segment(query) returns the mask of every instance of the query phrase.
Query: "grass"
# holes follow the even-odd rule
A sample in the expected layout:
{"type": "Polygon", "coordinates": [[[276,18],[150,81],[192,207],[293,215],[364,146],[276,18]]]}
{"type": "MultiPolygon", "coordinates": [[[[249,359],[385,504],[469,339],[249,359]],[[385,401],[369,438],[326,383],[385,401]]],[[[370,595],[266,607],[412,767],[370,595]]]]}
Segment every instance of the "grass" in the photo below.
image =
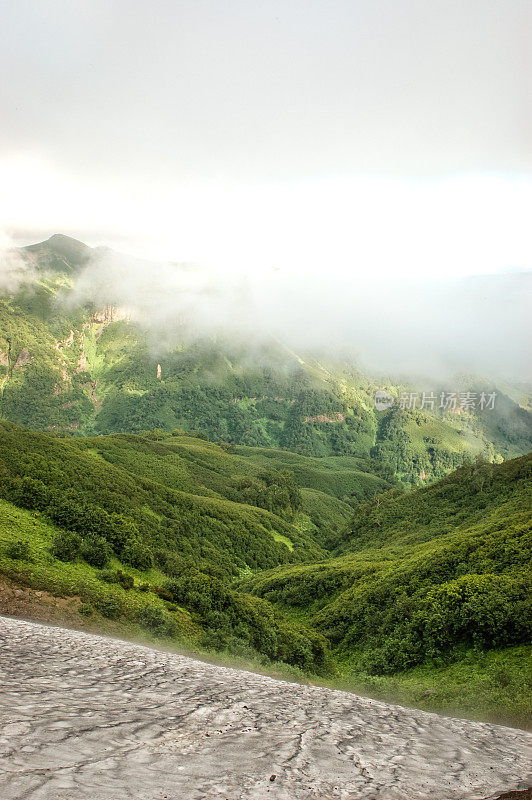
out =
{"type": "MultiPolygon", "coordinates": [[[[147,583],[158,587],[164,583],[165,576],[155,569],[142,572],[123,565],[114,558],[109,565],[110,569],[119,568],[133,577],[137,588],[126,591],[120,585],[103,582],[99,576],[100,572],[83,561],[64,562],[54,558],[49,551],[58,529],[34,513],[17,508],[0,499],[0,572],[21,584],[39,590],[44,590],[57,597],[74,597],[96,609],[111,600],[118,604],[120,618],[127,623],[135,622],[142,609],[148,604],[168,614],[168,605],[153,592],[139,591],[138,586],[147,583]],[[29,547],[29,558],[25,560],[11,558],[5,553],[10,542],[25,542],[29,547]]],[[[200,630],[189,613],[174,606],[171,613],[179,634],[184,639],[198,637],[200,630]]]]}
{"type": "Polygon", "coordinates": [[[514,647],[482,652],[471,649],[465,652],[461,658],[451,664],[444,666],[423,665],[391,676],[376,676],[359,671],[348,660],[339,664],[341,676],[327,685],[366,695],[387,701],[447,715],[484,721],[532,730],[532,646],[523,645],[514,647]]]}
{"type": "Polygon", "coordinates": [[[272,535],[275,541],[281,542],[286,545],[288,549],[289,549],[292,553],[294,548],[292,543],[290,539],[289,539],[285,536],[274,531],[272,531],[272,535]]]}
{"type": "MultiPolygon", "coordinates": [[[[522,727],[528,727],[532,709],[530,696],[531,648],[524,645],[485,652],[467,650],[453,663],[442,666],[425,664],[393,675],[371,675],[360,669],[355,658],[345,653],[336,656],[337,677],[324,679],[287,664],[274,663],[244,647],[240,654],[223,649],[215,652],[201,646],[201,626],[195,616],[183,608],[166,602],[153,593],[138,590],[141,584],[162,585],[165,576],[156,569],[140,572],[113,561],[111,567],[120,567],[134,578],[135,588],[127,591],[115,584],[107,584],[100,579],[99,571],[82,562],[63,563],[50,556],[50,546],[57,530],[38,514],[19,509],[4,501],[0,501],[0,572],[23,586],[44,590],[58,597],[74,598],[65,613],[65,624],[165,648],[220,664],[268,674],[285,680],[323,685],[427,710],[522,727]],[[147,604],[174,618],[177,627],[173,637],[155,633],[140,626],[137,621],[138,614],[147,604]],[[30,550],[30,560],[11,559],[5,555],[7,545],[20,541],[27,542],[30,550]],[[110,620],[97,610],[111,600],[120,604],[120,618],[110,620]],[[87,605],[90,612],[88,619],[79,612],[87,605]]],[[[293,617],[307,618],[308,609],[301,613],[294,612],[293,617]]],[[[290,568],[304,570],[304,566],[290,568]]]]}

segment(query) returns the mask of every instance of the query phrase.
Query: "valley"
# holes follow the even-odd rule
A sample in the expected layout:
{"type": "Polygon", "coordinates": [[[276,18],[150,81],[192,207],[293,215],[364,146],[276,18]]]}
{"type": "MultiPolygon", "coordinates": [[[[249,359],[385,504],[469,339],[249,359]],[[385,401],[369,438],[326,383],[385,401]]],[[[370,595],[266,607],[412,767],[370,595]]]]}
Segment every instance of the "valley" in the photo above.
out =
{"type": "MultiPolygon", "coordinates": [[[[433,797],[444,786],[447,798],[479,797],[522,785],[520,733],[492,725],[529,729],[532,710],[531,589],[532,421],[523,387],[506,384],[501,388],[472,375],[457,378],[454,387],[497,395],[496,407],[401,408],[400,396],[416,396],[421,385],[390,376],[372,375],[349,360],[290,350],[273,337],[248,342],[215,334],[194,336],[182,320],[173,326],[143,323],[108,293],[95,302],[80,294],[90,268],[111,255],[59,235],[19,252],[33,279],[0,298],[0,601],[5,651],[24,665],[30,645],[50,667],[50,681],[35,677],[45,693],[43,715],[69,664],[80,688],[69,713],[74,719],[85,701],[91,707],[96,669],[103,669],[107,710],[94,709],[100,731],[122,728],[112,717],[124,713],[124,697],[138,703],[124,723],[125,741],[109,740],[110,756],[95,757],[91,724],[77,732],[80,750],[73,761],[57,763],[50,782],[39,766],[43,744],[30,745],[34,767],[8,774],[10,797],[46,797],[47,790],[81,793],[105,761],[111,777],[99,796],[138,791],[162,763],[179,786],[177,751],[199,796],[347,797],[433,797]],[[213,755],[234,764],[229,782],[216,782],[213,755]],[[187,709],[182,724],[165,724],[151,715],[155,707],[175,722],[182,699],[187,709]],[[240,711],[248,696],[261,702],[250,727],[240,711]],[[150,675],[168,675],[175,697],[149,685],[150,675]],[[249,734],[254,769],[238,758],[241,738],[249,734]],[[276,707],[288,707],[290,697],[294,713],[287,733],[276,707]],[[194,707],[179,682],[206,693],[194,707]],[[377,391],[398,401],[380,410],[374,400],[377,391]],[[64,626],[70,630],[30,626],[24,619],[64,626]],[[143,760],[136,789],[131,758],[143,760]],[[97,633],[129,640],[128,645],[93,637],[97,633]],[[478,722],[430,717],[428,711],[478,722]],[[436,766],[429,777],[420,767],[424,760],[436,766]],[[214,661],[209,665],[187,660],[188,655],[214,661]],[[143,665],[143,669],[123,672],[125,663],[143,665]],[[111,683],[127,687],[112,698],[111,683]],[[95,650],[84,662],[83,642],[95,650]]],[[[66,730],[72,723],[53,718],[52,730],[66,730]]],[[[41,707],[29,681],[27,703],[41,707]]]]}
{"type": "Polygon", "coordinates": [[[69,624],[90,620],[92,630],[105,629],[108,620],[131,636],[152,638],[272,670],[287,670],[294,677],[309,675],[367,693],[436,710],[449,710],[525,727],[530,713],[530,518],[531,456],[496,464],[467,465],[434,484],[407,492],[361,469],[356,459],[314,458],[270,450],[221,446],[181,432],[66,438],[30,431],[4,421],[0,426],[0,571],[10,582],[72,600],[69,624]],[[352,506],[338,497],[357,493],[370,497],[352,506]]]}
{"type": "MultiPolygon", "coordinates": [[[[350,457],[368,461],[369,470],[400,481],[406,487],[423,484],[441,477],[479,454],[491,461],[514,457],[532,450],[532,432],[526,386],[497,386],[478,375],[458,375],[451,385],[433,385],[434,397],[444,391],[497,392],[495,409],[467,408],[419,408],[401,407],[400,395],[421,395],[427,386],[388,375],[373,375],[349,358],[311,351],[296,353],[272,335],[232,336],[226,331],[195,332],[193,314],[171,319],[155,307],[132,316],[109,275],[117,274],[125,284],[129,273],[162,269],[101,248],[91,248],[59,233],[44,242],[17,250],[16,255],[33,279],[0,299],[0,407],[2,416],[31,429],[86,435],[181,429],[235,445],[280,449],[312,457],[350,457]],[[393,408],[377,411],[374,402],[375,391],[385,389],[397,399],[393,408]]],[[[187,300],[192,268],[177,264],[166,267],[163,275],[171,277],[179,298],[179,283],[183,283],[183,305],[187,300]]],[[[209,287],[215,302],[217,289],[209,287]]]]}
{"type": "Polygon", "coordinates": [[[27,0],[2,3],[0,171],[0,800],[532,800],[532,283],[530,101],[532,5],[521,0],[453,2],[172,2],[27,0]]]}

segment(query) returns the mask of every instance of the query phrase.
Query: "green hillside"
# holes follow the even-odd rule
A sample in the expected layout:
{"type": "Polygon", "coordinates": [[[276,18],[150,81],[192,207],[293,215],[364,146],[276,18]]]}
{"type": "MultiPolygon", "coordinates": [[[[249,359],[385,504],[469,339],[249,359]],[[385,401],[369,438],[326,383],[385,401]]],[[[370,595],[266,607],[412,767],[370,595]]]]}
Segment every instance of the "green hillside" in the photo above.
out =
{"type": "Polygon", "coordinates": [[[371,647],[370,662],[383,671],[420,662],[427,656],[441,655],[456,645],[481,643],[483,647],[502,643],[521,643],[529,633],[525,600],[532,559],[531,517],[532,483],[532,455],[496,465],[480,464],[464,467],[434,485],[403,494],[394,489],[358,506],[344,532],[328,542],[335,557],[314,565],[302,565],[263,572],[244,581],[247,589],[284,605],[302,608],[336,645],[371,647]],[[456,622],[445,619],[445,601],[448,596],[450,616],[466,603],[471,627],[460,631],[456,622]],[[428,612],[429,606],[439,607],[440,621],[418,617],[421,608],[428,612]],[[489,614],[490,603],[496,605],[504,594],[508,602],[505,613],[489,614]],[[441,625],[441,641],[430,640],[441,625]],[[482,633],[474,627],[477,623],[488,627],[482,633]],[[376,619],[383,619],[383,626],[376,626],[376,619]],[[409,649],[415,639],[415,649],[409,649]]]}
{"type": "Polygon", "coordinates": [[[365,374],[353,364],[306,352],[295,353],[273,338],[253,345],[215,336],[195,337],[181,325],[136,324],[114,298],[106,305],[81,301],[85,270],[110,253],[59,235],[19,251],[37,279],[0,298],[0,573],[17,584],[69,599],[72,615],[132,626],[132,630],[209,651],[223,651],[269,665],[274,662],[388,699],[522,724],[532,705],[525,661],[530,655],[530,485],[532,430],[524,386],[489,387],[477,376],[461,376],[453,387],[435,386],[433,392],[496,392],[495,408],[403,409],[398,399],[429,388],[365,374]],[[373,394],[383,388],[398,400],[390,409],[376,410],[373,394]]]}
{"type": "Polygon", "coordinates": [[[326,643],[321,635],[287,618],[266,602],[230,588],[218,579],[188,566],[182,577],[169,581],[165,573],[155,567],[134,568],[121,562],[111,554],[103,568],[80,558],[58,556],[56,546],[62,531],[39,515],[0,500],[0,572],[19,583],[63,597],[74,597],[70,613],[120,621],[120,629],[138,636],[143,632],[169,642],[173,640],[204,649],[228,649],[232,655],[252,658],[261,653],[264,663],[283,662],[303,670],[323,674],[330,670],[326,643]]]}
{"type": "MultiPolygon", "coordinates": [[[[18,253],[35,269],[36,281],[21,288],[15,295],[0,297],[0,414],[5,418],[35,430],[54,430],[76,435],[139,433],[149,429],[199,431],[212,441],[222,441],[241,446],[280,449],[314,458],[347,457],[365,462],[360,469],[389,479],[393,473],[405,486],[424,484],[445,475],[479,453],[491,460],[514,457],[532,450],[531,414],[500,390],[495,410],[459,410],[455,412],[408,410],[375,411],[373,399],[376,390],[384,387],[399,399],[402,391],[420,391],[417,387],[369,376],[347,362],[336,362],[311,353],[294,353],[274,339],[250,346],[216,337],[197,339],[178,326],[161,330],[155,323],[146,329],[131,321],[119,303],[100,306],[79,300],[76,291],[87,265],[99,262],[108,252],[56,234],[45,242],[22,249],[18,253]]],[[[477,378],[453,387],[433,387],[481,391],[488,388],[477,378]]],[[[335,490],[338,497],[351,494],[352,481],[342,491],[335,490]]],[[[362,499],[360,486],[354,486],[354,499],[362,499]]]]}
{"type": "Polygon", "coordinates": [[[481,464],[466,466],[434,485],[402,495],[394,490],[359,505],[343,535],[330,539],[335,554],[346,553],[316,563],[288,566],[258,573],[239,583],[242,588],[268,600],[325,635],[345,669],[372,685],[371,676],[401,676],[407,684],[414,668],[424,668],[426,677],[466,661],[462,678],[466,685],[481,673],[477,664],[490,652],[499,663],[500,680],[515,688],[525,709],[530,710],[530,686],[526,690],[525,665],[531,650],[521,652],[524,660],[515,665],[512,648],[530,644],[532,631],[531,580],[532,549],[531,520],[532,455],[496,465],[481,464]]]}
{"type": "MultiPolygon", "coordinates": [[[[83,533],[89,529],[98,536],[116,536],[116,526],[124,526],[123,539],[136,541],[144,548],[169,550],[216,565],[223,574],[233,575],[244,569],[262,568],[298,558],[308,558],[324,552],[293,522],[297,509],[291,507],[289,493],[283,494],[284,473],[273,473],[272,478],[278,491],[277,502],[273,499],[270,509],[231,500],[207,486],[191,486],[193,479],[184,460],[173,452],[172,447],[145,437],[117,437],[66,440],[26,430],[7,422],[0,423],[0,461],[2,488],[5,497],[21,507],[43,509],[52,520],[83,533]],[[164,483],[155,480],[154,455],[159,452],[160,473],[165,472],[164,483]]],[[[227,461],[224,485],[228,494],[236,479],[230,471],[231,460],[220,447],[193,440],[198,445],[205,444],[204,461],[209,460],[211,448],[227,461]]],[[[126,544],[117,542],[112,544],[119,552],[126,544]]]]}
{"type": "MultiPolygon", "coordinates": [[[[164,613],[164,626],[177,633],[193,629],[201,646],[262,653],[269,658],[322,672],[327,662],[324,638],[284,617],[267,603],[230,588],[233,578],[278,564],[322,558],[327,554],[320,543],[332,532],[343,529],[352,509],[333,495],[299,486],[282,458],[268,460],[267,470],[253,459],[253,449],[237,454],[230,445],[218,445],[181,432],[66,438],[30,431],[8,422],[0,422],[0,496],[4,498],[2,521],[3,536],[8,546],[1,564],[5,574],[32,586],[78,596],[104,614],[109,602],[110,614],[136,620],[149,590],[158,609],[154,616],[159,619],[165,603],[179,607],[179,621],[164,613]],[[134,586],[127,585],[133,575],[134,586]]],[[[353,486],[362,486],[366,497],[389,488],[389,483],[368,473],[346,467],[341,474],[351,476],[353,486]]],[[[313,482],[325,486],[334,479],[333,464],[317,460],[311,473],[313,482]]],[[[291,466],[297,470],[297,460],[310,461],[294,455],[291,466]]]]}
{"type": "MultiPolygon", "coordinates": [[[[33,432],[6,422],[0,424],[0,493],[2,497],[1,534],[5,544],[0,566],[3,573],[28,585],[80,597],[102,614],[142,621],[147,597],[156,628],[181,636],[191,631],[202,646],[260,653],[267,657],[321,673],[327,666],[326,642],[321,635],[288,619],[268,603],[232,588],[231,578],[276,564],[322,557],[325,553],[313,536],[319,531],[304,510],[304,501],[289,472],[271,469],[267,472],[216,445],[181,434],[170,438],[163,435],[97,437],[93,439],[63,439],[33,432]],[[247,492],[249,504],[227,498],[247,492]],[[189,460],[180,453],[194,454],[189,460]]],[[[338,522],[347,508],[332,497],[334,515],[325,508],[317,522],[328,527],[333,515],[338,522]]]]}
{"type": "Polygon", "coordinates": [[[358,688],[430,707],[443,707],[452,699],[441,688],[431,689],[438,674],[453,675],[453,686],[468,695],[470,711],[521,722],[529,701],[523,670],[523,649],[530,640],[530,455],[495,466],[478,461],[427,487],[405,493],[358,469],[361,462],[331,458],[314,459],[289,453],[222,446],[179,432],[66,438],[29,431],[6,421],[0,424],[0,570],[18,583],[81,599],[86,612],[130,621],[158,634],[195,642],[201,647],[260,656],[322,674],[334,670],[358,688]],[[348,481],[365,487],[368,499],[351,506],[326,489],[348,481]],[[480,665],[486,657],[506,688],[502,693],[486,682],[480,665]],[[435,694],[430,703],[420,696],[421,688],[435,694]]]}

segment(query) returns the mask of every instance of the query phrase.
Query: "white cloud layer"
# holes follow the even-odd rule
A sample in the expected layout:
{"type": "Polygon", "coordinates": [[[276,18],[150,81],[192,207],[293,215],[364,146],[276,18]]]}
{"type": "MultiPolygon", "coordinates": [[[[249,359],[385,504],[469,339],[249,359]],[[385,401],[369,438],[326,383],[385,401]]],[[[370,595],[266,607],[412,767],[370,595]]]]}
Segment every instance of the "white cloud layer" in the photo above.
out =
{"type": "Polygon", "coordinates": [[[80,184],[41,161],[24,158],[0,159],[0,216],[5,226],[26,239],[59,231],[81,238],[91,244],[107,244],[144,256],[192,262],[223,272],[252,272],[279,269],[302,275],[334,274],[357,282],[371,276],[438,278],[532,268],[532,238],[529,234],[529,219],[532,206],[532,178],[497,175],[470,175],[441,180],[409,181],[396,178],[360,177],[279,184],[249,185],[210,184],[162,190],[153,187],[135,193],[113,184],[87,180],[80,184]]]}

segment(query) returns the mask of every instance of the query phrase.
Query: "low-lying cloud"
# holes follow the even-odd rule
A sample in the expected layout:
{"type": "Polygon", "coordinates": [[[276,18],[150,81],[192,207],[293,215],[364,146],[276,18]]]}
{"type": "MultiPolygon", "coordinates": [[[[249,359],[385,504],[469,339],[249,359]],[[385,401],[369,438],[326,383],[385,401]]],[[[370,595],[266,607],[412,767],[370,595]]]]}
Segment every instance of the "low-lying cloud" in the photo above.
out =
{"type": "Polygon", "coordinates": [[[23,284],[31,284],[36,280],[36,274],[31,261],[23,258],[20,253],[14,246],[12,240],[0,230],[0,291],[12,294],[19,290],[23,284]]]}
{"type": "Polygon", "coordinates": [[[339,274],[324,266],[323,273],[306,276],[281,270],[222,274],[196,266],[142,261],[99,248],[79,277],[69,302],[93,301],[99,306],[111,304],[123,307],[131,318],[152,331],[155,348],[170,347],[179,339],[219,335],[249,344],[260,344],[275,339],[297,352],[352,359],[368,370],[400,376],[430,376],[446,378],[463,371],[489,377],[529,381],[531,360],[529,326],[532,273],[515,271],[501,274],[425,282],[419,279],[406,280],[339,274]]]}

